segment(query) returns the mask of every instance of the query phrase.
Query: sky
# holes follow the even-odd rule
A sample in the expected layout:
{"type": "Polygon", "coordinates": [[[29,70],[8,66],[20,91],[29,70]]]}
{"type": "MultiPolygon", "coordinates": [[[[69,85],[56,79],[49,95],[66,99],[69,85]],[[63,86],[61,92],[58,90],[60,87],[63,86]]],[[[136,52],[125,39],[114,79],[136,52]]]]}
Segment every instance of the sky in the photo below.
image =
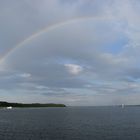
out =
{"type": "Polygon", "coordinates": [[[67,105],[74,106],[110,105],[129,104],[140,104],[140,26],[140,20],[139,16],[140,10],[140,0],[50,0],[11,0],[0,0],[0,100],[3,101],[29,103],[33,102],[46,103],[63,103],[67,105]]]}

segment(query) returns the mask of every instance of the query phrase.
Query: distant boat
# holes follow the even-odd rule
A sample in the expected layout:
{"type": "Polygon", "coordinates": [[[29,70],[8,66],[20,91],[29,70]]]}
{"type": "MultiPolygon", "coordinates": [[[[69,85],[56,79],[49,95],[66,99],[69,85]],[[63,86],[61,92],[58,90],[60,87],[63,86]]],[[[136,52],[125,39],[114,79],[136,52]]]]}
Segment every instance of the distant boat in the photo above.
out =
{"type": "Polygon", "coordinates": [[[6,109],[12,109],[12,106],[8,106],[10,107],[6,107],[6,109]]]}
{"type": "Polygon", "coordinates": [[[121,107],[124,108],[124,104],[122,104],[121,107]]]}

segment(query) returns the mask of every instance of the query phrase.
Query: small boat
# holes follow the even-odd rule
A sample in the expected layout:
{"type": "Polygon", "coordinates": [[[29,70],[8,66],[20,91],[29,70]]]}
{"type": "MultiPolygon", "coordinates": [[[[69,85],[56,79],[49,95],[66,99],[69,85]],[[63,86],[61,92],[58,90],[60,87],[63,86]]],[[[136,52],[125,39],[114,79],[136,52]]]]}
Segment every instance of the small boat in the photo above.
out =
{"type": "Polygon", "coordinates": [[[10,107],[6,107],[6,109],[12,109],[12,106],[8,106],[10,107]]]}
{"type": "Polygon", "coordinates": [[[124,104],[122,104],[121,107],[124,108],[124,104]]]}

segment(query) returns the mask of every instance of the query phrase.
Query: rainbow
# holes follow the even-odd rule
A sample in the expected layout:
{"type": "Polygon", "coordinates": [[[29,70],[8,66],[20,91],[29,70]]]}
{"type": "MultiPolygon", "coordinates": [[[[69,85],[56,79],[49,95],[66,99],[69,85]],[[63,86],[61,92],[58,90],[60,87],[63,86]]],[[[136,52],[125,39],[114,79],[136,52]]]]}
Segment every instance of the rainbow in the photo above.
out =
{"type": "Polygon", "coordinates": [[[89,17],[85,16],[87,17],[78,17],[63,21],[52,24],[44,28],[33,34],[19,43],[15,46],[10,49],[4,54],[1,56],[0,60],[0,64],[11,54],[16,51],[16,49],[23,47],[25,45],[31,41],[32,41],[41,35],[45,33],[56,29],[65,25],[71,24],[79,21],[90,20],[96,20],[94,19],[100,20],[113,19],[110,17],[99,17],[87,16],[89,17]]]}

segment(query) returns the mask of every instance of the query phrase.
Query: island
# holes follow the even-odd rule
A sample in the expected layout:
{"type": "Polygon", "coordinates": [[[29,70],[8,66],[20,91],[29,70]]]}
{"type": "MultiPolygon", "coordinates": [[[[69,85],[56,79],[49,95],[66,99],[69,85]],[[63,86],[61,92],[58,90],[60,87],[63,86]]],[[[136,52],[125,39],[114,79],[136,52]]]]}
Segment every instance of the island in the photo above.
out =
{"type": "Polygon", "coordinates": [[[3,101],[0,101],[0,108],[6,107],[6,108],[10,107],[10,108],[14,107],[23,108],[28,107],[26,108],[31,107],[66,107],[66,105],[62,104],[47,103],[44,104],[43,102],[43,104],[41,103],[33,103],[29,104],[23,103],[11,103],[3,101]]]}

